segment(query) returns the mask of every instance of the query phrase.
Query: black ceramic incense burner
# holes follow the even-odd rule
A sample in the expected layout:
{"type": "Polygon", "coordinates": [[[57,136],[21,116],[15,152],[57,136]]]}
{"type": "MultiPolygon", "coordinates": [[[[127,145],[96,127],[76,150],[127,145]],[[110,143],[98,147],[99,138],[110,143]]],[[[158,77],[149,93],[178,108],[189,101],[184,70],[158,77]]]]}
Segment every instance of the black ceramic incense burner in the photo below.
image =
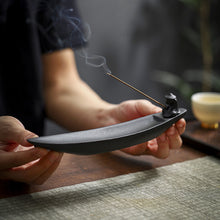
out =
{"type": "Polygon", "coordinates": [[[164,132],[176,122],[184,116],[187,110],[183,108],[178,108],[177,103],[176,97],[172,94],[166,96],[166,105],[161,113],[158,113],[146,116],[133,120],[113,125],[100,128],[82,131],[68,133],[48,136],[41,137],[29,139],[28,141],[37,147],[40,147],[55,151],[68,153],[85,155],[102,153],[117,150],[138,144],[148,141],[157,137],[164,132]]]}

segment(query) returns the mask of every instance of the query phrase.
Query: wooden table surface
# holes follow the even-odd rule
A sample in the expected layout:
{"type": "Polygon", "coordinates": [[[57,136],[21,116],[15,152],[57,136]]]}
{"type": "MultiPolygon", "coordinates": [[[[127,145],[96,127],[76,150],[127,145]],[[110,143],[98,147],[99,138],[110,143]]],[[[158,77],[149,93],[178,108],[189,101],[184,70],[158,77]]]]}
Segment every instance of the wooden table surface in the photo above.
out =
{"type": "Polygon", "coordinates": [[[172,150],[169,157],[166,159],[157,159],[151,156],[133,156],[127,155],[119,151],[117,151],[110,153],[106,153],[86,156],[69,154],[66,154],[65,153],[60,165],[53,175],[42,185],[36,186],[31,186],[26,184],[9,181],[0,181],[0,198],[9,197],[24,194],[46,190],[80,183],[102,179],[135,172],[142,171],[175,163],[193,159],[205,156],[206,154],[188,145],[184,144],[183,147],[177,150],[172,150]]]}

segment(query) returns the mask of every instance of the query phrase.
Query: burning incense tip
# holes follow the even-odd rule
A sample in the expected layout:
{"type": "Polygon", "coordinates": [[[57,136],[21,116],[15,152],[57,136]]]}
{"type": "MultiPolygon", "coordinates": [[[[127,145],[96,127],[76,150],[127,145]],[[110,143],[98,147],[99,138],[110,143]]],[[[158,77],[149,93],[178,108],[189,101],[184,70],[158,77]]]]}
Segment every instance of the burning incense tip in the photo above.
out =
{"type": "Polygon", "coordinates": [[[112,74],[108,72],[106,74],[117,80],[127,86],[139,93],[143,95],[147,98],[153,101],[163,107],[163,108],[166,107],[165,105],[154,99],[143,92],[139,90],[131,85],[125,82],[112,74]]]}

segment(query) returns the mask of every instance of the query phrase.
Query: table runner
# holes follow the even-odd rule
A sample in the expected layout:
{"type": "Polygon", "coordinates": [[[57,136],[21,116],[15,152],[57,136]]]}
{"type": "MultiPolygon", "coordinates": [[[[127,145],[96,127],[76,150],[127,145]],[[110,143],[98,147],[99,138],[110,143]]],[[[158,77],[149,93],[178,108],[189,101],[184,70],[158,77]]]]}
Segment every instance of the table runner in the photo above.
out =
{"type": "Polygon", "coordinates": [[[20,196],[3,199],[0,199],[0,220],[11,220],[40,219],[44,220],[59,219],[78,219],[82,220],[113,219],[153,219],[157,220],[170,219],[184,219],[209,220],[220,219],[220,161],[216,158],[209,156],[158,168],[96,181],[83,183],[20,196]]]}

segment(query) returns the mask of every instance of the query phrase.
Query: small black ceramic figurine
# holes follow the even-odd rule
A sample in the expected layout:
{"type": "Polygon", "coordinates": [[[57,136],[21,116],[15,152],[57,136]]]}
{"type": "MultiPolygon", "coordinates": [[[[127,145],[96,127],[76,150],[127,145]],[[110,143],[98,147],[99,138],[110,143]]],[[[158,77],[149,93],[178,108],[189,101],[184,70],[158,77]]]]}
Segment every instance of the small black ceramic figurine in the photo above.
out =
{"type": "Polygon", "coordinates": [[[173,117],[180,113],[180,110],[178,108],[177,99],[175,95],[171,93],[170,94],[165,96],[166,100],[166,104],[167,104],[165,108],[163,108],[162,115],[163,113],[163,117],[168,118],[173,117]]]}

